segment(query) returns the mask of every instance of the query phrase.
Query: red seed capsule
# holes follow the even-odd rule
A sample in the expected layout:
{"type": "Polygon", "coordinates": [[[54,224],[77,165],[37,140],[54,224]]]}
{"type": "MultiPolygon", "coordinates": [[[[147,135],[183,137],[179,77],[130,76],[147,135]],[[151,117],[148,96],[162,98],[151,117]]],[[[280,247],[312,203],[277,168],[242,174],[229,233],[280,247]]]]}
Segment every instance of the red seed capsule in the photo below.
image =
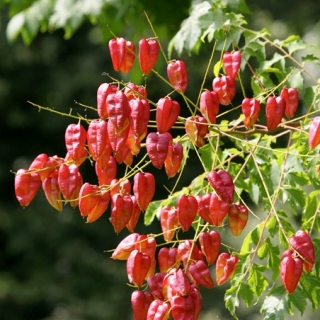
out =
{"type": "Polygon", "coordinates": [[[174,60],[176,61],[171,61],[167,66],[167,73],[169,81],[173,87],[173,88],[179,92],[185,92],[188,84],[188,79],[186,67],[184,61],[180,60],[174,60]]]}
{"type": "Polygon", "coordinates": [[[157,40],[155,39],[146,39],[144,38],[139,41],[139,60],[140,68],[143,74],[146,75],[151,71],[155,64],[157,60],[159,51],[159,45],[157,40]]]}

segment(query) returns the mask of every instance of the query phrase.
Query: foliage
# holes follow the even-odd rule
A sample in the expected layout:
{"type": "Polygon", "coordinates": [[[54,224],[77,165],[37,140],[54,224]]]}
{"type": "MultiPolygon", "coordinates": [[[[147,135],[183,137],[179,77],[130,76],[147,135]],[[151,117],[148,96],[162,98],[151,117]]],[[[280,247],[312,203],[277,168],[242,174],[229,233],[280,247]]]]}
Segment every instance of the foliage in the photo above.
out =
{"type": "MultiPolygon", "coordinates": [[[[249,223],[244,232],[243,242],[236,247],[228,242],[227,222],[216,229],[221,233],[224,245],[224,249],[237,254],[239,259],[236,271],[225,294],[225,306],[236,319],[240,301],[250,308],[261,299],[261,313],[265,319],[284,319],[287,314],[291,315],[298,311],[303,315],[309,302],[314,310],[318,310],[320,295],[320,255],[317,251],[320,239],[317,235],[320,231],[319,200],[320,183],[319,179],[320,151],[319,147],[312,149],[308,147],[308,133],[311,121],[319,112],[320,92],[318,79],[304,67],[306,62],[320,64],[319,58],[304,52],[309,46],[298,36],[291,36],[283,40],[271,40],[268,30],[255,31],[246,27],[246,19],[240,12],[247,13],[248,9],[243,0],[231,11],[227,1],[193,1],[188,18],[182,22],[181,28],[168,46],[169,58],[175,48],[179,56],[185,51],[200,53],[200,47],[212,45],[212,55],[206,58],[208,62],[203,79],[203,83],[199,85],[199,97],[207,79],[222,74],[222,52],[235,50],[241,51],[242,59],[241,71],[237,79],[237,89],[241,91],[243,97],[254,96],[263,106],[269,96],[278,96],[284,86],[298,89],[300,97],[299,114],[292,119],[283,118],[277,129],[270,132],[265,125],[265,115],[261,111],[258,124],[248,129],[242,125],[241,105],[234,103],[230,106],[221,108],[216,124],[210,124],[205,146],[198,148],[185,133],[175,137],[173,141],[182,143],[184,150],[184,160],[174,186],[169,190],[167,198],[150,203],[143,220],[147,226],[159,215],[159,209],[165,205],[175,206],[179,197],[184,194],[200,195],[208,192],[210,187],[206,179],[209,172],[221,169],[226,170],[232,177],[236,188],[235,201],[241,201],[250,211],[249,223]],[[295,292],[288,295],[279,280],[281,253],[289,248],[288,239],[299,229],[307,230],[312,236],[317,258],[315,265],[311,272],[303,274],[295,292]],[[188,159],[194,151],[204,172],[178,191],[176,186],[188,168],[188,159]],[[250,73],[250,88],[244,88],[242,74],[250,73]],[[299,52],[303,52],[303,56],[299,60],[295,55],[299,52]],[[312,82],[311,86],[305,86],[305,79],[312,82]],[[213,59],[218,51],[220,58],[213,59]]],[[[193,236],[196,240],[201,231],[213,228],[197,217],[193,224],[194,231],[193,236]]],[[[198,101],[191,101],[184,93],[179,92],[192,116],[198,112],[198,101]]],[[[139,171],[142,161],[128,166],[123,179],[129,178],[139,171]]],[[[26,42],[31,41],[38,26],[22,27],[21,18],[20,26],[30,34],[23,36],[26,42]]],[[[180,129],[184,127],[187,118],[180,116],[175,125],[180,129]]],[[[72,34],[71,30],[80,22],[70,21],[71,28],[66,33],[68,37],[72,34]]],[[[13,40],[18,32],[10,27],[9,34],[13,40]]],[[[127,87],[126,83],[113,79],[121,88],[127,87]]],[[[185,235],[177,232],[176,243],[185,235]]],[[[154,74],[162,77],[155,69],[154,74]]],[[[86,123],[89,119],[79,118],[86,123]]],[[[89,12],[83,12],[79,19],[89,12]]],[[[60,24],[67,26],[66,20],[60,24]]],[[[149,160],[143,167],[151,164],[149,160]]],[[[43,27],[48,28],[49,23],[43,27]]]]}

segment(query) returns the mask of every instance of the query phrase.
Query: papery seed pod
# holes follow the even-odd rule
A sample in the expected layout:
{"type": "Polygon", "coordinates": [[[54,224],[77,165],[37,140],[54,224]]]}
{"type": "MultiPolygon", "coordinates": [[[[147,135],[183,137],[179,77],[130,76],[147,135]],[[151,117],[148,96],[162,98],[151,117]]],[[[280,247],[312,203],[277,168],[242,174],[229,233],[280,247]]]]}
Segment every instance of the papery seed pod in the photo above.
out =
{"type": "Polygon", "coordinates": [[[198,261],[190,263],[188,270],[192,278],[195,282],[195,284],[203,286],[210,289],[214,287],[214,283],[210,274],[210,273],[209,269],[205,262],[201,261],[203,260],[198,260],[198,261]]]}
{"type": "Polygon", "coordinates": [[[222,285],[224,283],[233,275],[236,269],[238,262],[238,256],[234,255],[231,255],[225,251],[218,256],[216,263],[216,281],[218,285],[222,285]]]}
{"type": "Polygon", "coordinates": [[[115,85],[107,83],[103,83],[98,87],[97,92],[97,111],[100,118],[100,119],[105,120],[108,118],[107,106],[106,99],[107,101],[107,97],[110,93],[114,93],[118,91],[118,87],[115,85]]]}
{"type": "Polygon", "coordinates": [[[184,61],[180,60],[176,60],[168,63],[167,68],[167,73],[169,81],[173,87],[173,88],[179,92],[185,92],[188,84],[188,79],[186,67],[184,61]]]}
{"type": "Polygon", "coordinates": [[[149,270],[151,264],[151,260],[149,256],[147,254],[139,252],[139,251],[135,249],[130,254],[127,260],[127,273],[129,282],[134,284],[136,286],[140,287],[143,283],[149,270]]]}
{"type": "Polygon", "coordinates": [[[128,195],[126,195],[122,196],[121,194],[117,193],[111,197],[112,203],[112,205],[110,221],[114,228],[115,233],[119,233],[121,230],[125,228],[131,217],[133,208],[132,198],[128,195]]]}
{"type": "Polygon", "coordinates": [[[229,208],[228,217],[229,227],[234,236],[237,236],[241,234],[247,223],[248,219],[248,210],[246,206],[239,202],[240,203],[235,203],[230,206],[229,208]]]}
{"type": "Polygon", "coordinates": [[[66,148],[70,155],[72,159],[77,160],[81,159],[82,153],[85,146],[87,134],[85,128],[79,123],[77,124],[69,124],[65,132],[65,140],[66,148]]]}
{"type": "Polygon", "coordinates": [[[59,189],[58,180],[58,170],[56,169],[51,175],[45,178],[42,182],[42,187],[44,191],[47,200],[52,207],[59,211],[62,211],[63,205],[60,188],[59,189]]]}
{"type": "Polygon", "coordinates": [[[234,79],[236,79],[238,72],[240,68],[241,62],[241,55],[239,51],[235,51],[233,52],[225,52],[223,55],[223,64],[225,71],[226,75],[234,79]]]}
{"type": "Polygon", "coordinates": [[[132,213],[132,214],[129,221],[126,226],[129,231],[133,233],[136,226],[138,222],[139,218],[141,214],[141,210],[138,204],[135,196],[131,196],[133,206],[132,213]]]}
{"type": "Polygon", "coordinates": [[[156,299],[163,300],[161,301],[165,300],[164,290],[163,285],[163,281],[166,275],[166,273],[162,272],[158,273],[157,273],[148,277],[147,281],[149,289],[154,298],[156,299]]]}
{"type": "Polygon", "coordinates": [[[157,60],[159,51],[159,45],[157,40],[155,39],[146,39],[144,38],[139,41],[139,60],[140,68],[143,74],[146,75],[151,71],[155,64],[157,60]]]}
{"type": "Polygon", "coordinates": [[[110,202],[110,192],[109,192],[105,190],[100,190],[100,194],[99,194],[97,203],[96,204],[92,210],[91,210],[87,216],[87,220],[86,221],[87,223],[91,223],[95,221],[99,218],[100,218],[102,214],[106,211],[110,202]]]}
{"type": "Polygon", "coordinates": [[[147,100],[146,99],[138,98],[134,98],[136,99],[132,99],[129,101],[130,111],[131,109],[130,116],[130,126],[134,135],[140,139],[140,141],[144,138],[147,131],[147,127],[150,117],[150,106],[147,100]]]}
{"type": "Polygon", "coordinates": [[[185,240],[181,242],[180,242],[177,249],[178,256],[182,262],[185,266],[189,263],[190,260],[199,260],[199,248],[196,243],[192,240],[185,240]]]}
{"type": "Polygon", "coordinates": [[[160,169],[163,165],[167,155],[168,151],[169,144],[172,139],[172,138],[170,134],[166,132],[161,134],[153,132],[149,133],[146,139],[146,145],[147,153],[152,163],[156,168],[160,169]]]}
{"type": "Polygon", "coordinates": [[[133,65],[135,57],[135,47],[133,43],[122,38],[117,38],[119,39],[111,39],[109,42],[109,49],[113,66],[115,70],[116,71],[120,71],[124,73],[128,73],[131,69],[133,65]]]}
{"type": "Polygon", "coordinates": [[[15,176],[14,183],[14,188],[16,197],[21,206],[25,207],[29,205],[36,195],[41,185],[41,180],[39,174],[36,172],[31,172],[31,173],[26,169],[19,169],[16,174],[15,176]]]}
{"type": "Polygon", "coordinates": [[[134,177],[133,192],[137,200],[137,202],[141,210],[145,211],[147,208],[153,197],[155,193],[155,179],[153,175],[154,174],[148,173],[138,172],[134,177]]]}
{"type": "Polygon", "coordinates": [[[45,166],[49,158],[47,154],[44,153],[40,154],[33,160],[28,169],[30,172],[33,171],[37,172],[39,175],[41,180],[42,180],[46,177],[44,173],[44,170],[41,169],[45,168],[45,166]]]}
{"type": "Polygon", "coordinates": [[[212,218],[210,212],[210,204],[211,194],[209,193],[207,194],[201,195],[197,195],[196,197],[198,204],[198,208],[197,212],[202,219],[206,222],[210,224],[212,224],[212,218]]]}
{"type": "Polygon", "coordinates": [[[99,200],[99,190],[98,186],[94,185],[89,184],[91,183],[85,182],[82,186],[79,193],[79,210],[82,216],[87,216],[94,208],[98,202],[99,200]]]}
{"type": "Polygon", "coordinates": [[[157,129],[159,133],[163,133],[169,131],[176,122],[178,117],[180,113],[180,106],[178,102],[167,97],[163,97],[165,98],[160,98],[157,104],[156,113],[156,121],[157,129]]]}
{"type": "Polygon", "coordinates": [[[138,85],[134,83],[130,82],[128,83],[127,83],[125,87],[124,92],[127,97],[128,101],[138,98],[145,99],[147,98],[147,92],[146,87],[142,85],[138,85]]]}
{"type": "Polygon", "coordinates": [[[109,159],[106,165],[106,167],[105,169],[101,169],[98,162],[95,163],[95,172],[97,176],[99,186],[106,185],[110,185],[111,181],[116,178],[117,168],[117,163],[114,157],[113,156],[109,156],[109,159]]]}
{"type": "Polygon", "coordinates": [[[313,119],[310,125],[309,132],[309,138],[308,143],[310,148],[314,149],[319,143],[320,145],[320,116],[314,118],[313,119]]]}
{"type": "Polygon", "coordinates": [[[195,303],[195,302],[192,296],[188,295],[189,296],[175,296],[171,299],[170,304],[171,302],[171,310],[172,318],[175,320],[180,320],[195,319],[194,316],[196,308],[195,303]]]}
{"type": "MultiPolygon", "coordinates": [[[[59,167],[58,172],[58,181],[59,187],[63,196],[65,200],[72,200],[74,199],[74,195],[76,190],[79,185],[78,181],[82,181],[81,175],[76,164],[72,164],[69,166],[65,164],[63,164],[59,167]]],[[[77,194],[76,197],[78,196],[77,194]]]]}
{"type": "Polygon", "coordinates": [[[164,247],[159,250],[158,255],[158,263],[160,272],[167,273],[170,269],[174,268],[178,269],[178,268],[180,264],[180,259],[178,255],[177,248],[170,248],[164,247]]]}
{"type": "Polygon", "coordinates": [[[136,243],[138,238],[140,234],[136,233],[132,233],[124,238],[117,246],[112,255],[111,258],[115,260],[127,260],[130,254],[135,248],[136,243]]]}
{"type": "Polygon", "coordinates": [[[282,256],[280,264],[280,276],[286,290],[288,294],[293,293],[295,290],[302,274],[303,268],[303,262],[299,257],[295,257],[295,258],[291,255],[287,255],[287,254],[282,256]]]}
{"type": "Polygon", "coordinates": [[[175,268],[172,268],[166,275],[163,281],[163,284],[165,288],[167,285],[167,296],[170,300],[174,295],[184,296],[188,295],[190,292],[190,287],[191,289],[190,283],[185,273],[180,268],[176,270],[175,268]]]}
{"type": "Polygon", "coordinates": [[[131,304],[133,312],[133,319],[136,320],[146,320],[149,307],[152,301],[154,300],[152,294],[149,292],[138,290],[136,290],[132,293],[131,298],[131,304]]]}
{"type": "Polygon", "coordinates": [[[199,241],[201,249],[206,258],[206,260],[209,265],[215,263],[216,260],[220,252],[221,242],[221,238],[219,232],[212,230],[213,231],[205,232],[201,232],[199,236],[199,241]]]}
{"type": "Polygon", "coordinates": [[[207,120],[203,117],[196,115],[197,116],[188,117],[185,123],[185,129],[188,136],[192,143],[194,143],[197,147],[201,147],[205,145],[205,141],[204,139],[208,132],[208,125],[207,120]]]}
{"type": "Polygon", "coordinates": [[[168,178],[172,178],[176,175],[180,168],[183,157],[183,148],[181,144],[179,143],[169,143],[168,150],[166,158],[164,162],[165,170],[168,177],[168,178]]]}
{"type": "Polygon", "coordinates": [[[178,220],[182,230],[187,231],[190,227],[197,213],[198,205],[198,203],[195,197],[188,195],[190,196],[184,195],[182,195],[178,198],[177,203],[177,210],[178,220]]]}
{"type": "Polygon", "coordinates": [[[220,104],[226,106],[230,104],[234,97],[236,92],[236,87],[235,80],[232,78],[228,76],[220,76],[222,77],[217,77],[213,79],[212,85],[213,91],[217,93],[219,98],[220,104]]]}
{"type": "Polygon", "coordinates": [[[267,127],[269,131],[275,130],[281,122],[282,119],[285,113],[285,110],[286,104],[284,99],[280,97],[275,97],[271,96],[267,99],[266,106],[266,121],[267,127]]]}
{"type": "Polygon", "coordinates": [[[244,125],[248,128],[253,126],[256,122],[258,118],[260,110],[260,105],[259,101],[254,98],[244,98],[242,102],[242,113],[243,113],[245,117],[244,121],[244,125]]]}
{"type": "Polygon", "coordinates": [[[150,305],[148,311],[146,320],[165,320],[169,319],[170,313],[170,305],[168,302],[164,302],[160,300],[154,300],[150,305]]]}
{"type": "Polygon", "coordinates": [[[213,91],[206,90],[201,93],[199,104],[200,111],[202,115],[208,122],[208,123],[215,124],[216,122],[216,117],[219,111],[219,99],[218,94],[214,91],[213,91]]]}
{"type": "Polygon", "coordinates": [[[209,209],[211,217],[212,223],[215,226],[221,226],[228,213],[229,209],[229,205],[225,202],[220,199],[215,193],[212,193],[211,196],[209,205],[209,209]]]}
{"type": "Polygon", "coordinates": [[[224,170],[220,170],[216,171],[213,171],[209,172],[208,177],[208,181],[222,201],[223,201],[229,204],[233,203],[234,199],[234,188],[235,190],[234,184],[232,178],[228,172],[224,170]]]}
{"type": "Polygon", "coordinates": [[[280,95],[285,101],[286,105],[285,110],[285,114],[288,118],[292,118],[294,115],[298,107],[299,101],[299,96],[298,92],[296,88],[288,88],[284,87],[281,91],[280,95]]]}
{"type": "Polygon", "coordinates": [[[102,120],[92,120],[89,125],[88,127],[87,134],[87,144],[91,155],[93,160],[95,161],[99,159],[107,149],[107,145],[109,144],[108,131],[107,126],[108,128],[108,124],[106,121],[102,120]]]}
{"type": "Polygon", "coordinates": [[[307,262],[311,264],[315,264],[315,253],[313,244],[309,234],[302,230],[298,230],[296,233],[289,238],[289,243],[292,248],[300,254],[303,259],[307,262]]]}
{"type": "Polygon", "coordinates": [[[175,207],[165,206],[160,209],[160,223],[163,234],[164,239],[166,242],[170,242],[174,236],[176,231],[175,228],[177,227],[178,223],[178,219],[177,210],[175,207]]]}
{"type": "MultiPolygon", "coordinates": [[[[69,152],[67,152],[65,158],[60,160],[62,164],[63,163],[68,164],[68,165],[73,164],[77,165],[79,167],[88,157],[88,153],[86,149],[82,149],[81,153],[80,158],[75,160],[75,159],[72,158],[69,152]]],[[[46,170],[42,171],[41,170],[41,174],[46,174],[46,170]]],[[[49,157],[47,164],[46,165],[51,161],[49,157]]]]}

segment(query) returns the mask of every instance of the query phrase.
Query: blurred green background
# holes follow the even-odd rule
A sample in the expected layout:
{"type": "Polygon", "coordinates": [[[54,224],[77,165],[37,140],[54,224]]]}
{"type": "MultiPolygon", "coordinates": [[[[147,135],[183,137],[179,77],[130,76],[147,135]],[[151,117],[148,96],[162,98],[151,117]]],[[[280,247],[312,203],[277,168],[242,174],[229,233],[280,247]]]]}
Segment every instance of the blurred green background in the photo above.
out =
{"type": "MultiPolygon", "coordinates": [[[[128,286],[124,262],[110,260],[110,252],[128,232],[124,230],[116,236],[108,219],[109,211],[93,224],[86,224],[77,211],[66,206],[60,214],[50,207],[41,190],[29,207],[22,209],[15,198],[13,187],[14,176],[11,172],[28,166],[35,156],[42,154],[65,156],[64,131],[72,119],[38,109],[26,102],[30,101],[61,112],[93,116],[89,111],[75,104],[74,100],[90,106],[96,106],[96,89],[102,83],[110,80],[101,73],[106,72],[116,78],[144,84],[137,62],[132,72],[127,77],[112,71],[107,42],[112,36],[107,27],[118,36],[122,36],[133,41],[137,44],[140,38],[153,36],[143,11],[147,12],[165,50],[169,41],[179,29],[181,23],[188,15],[190,1],[179,0],[165,1],[131,0],[95,1],[6,0],[0,2],[0,109],[2,121],[0,128],[0,183],[1,187],[0,202],[0,320],[68,320],[131,319],[130,295],[133,289],[128,286]],[[23,38],[19,34],[12,44],[7,40],[7,25],[13,15],[32,6],[37,1],[44,6],[59,2],[60,9],[55,18],[65,29],[49,30],[45,19],[37,26],[34,19],[28,22],[23,38]],[[79,12],[90,4],[94,14],[81,16],[79,12]]],[[[252,14],[245,15],[251,29],[268,28],[273,36],[282,39],[291,34],[298,34],[315,47],[319,55],[320,39],[320,7],[317,1],[259,1],[246,0],[252,14]]],[[[184,55],[191,77],[187,95],[196,100],[211,45],[204,44],[201,48],[199,55],[184,55]]],[[[202,290],[204,302],[202,320],[213,319],[232,319],[224,309],[223,289],[202,290]]],[[[146,81],[150,99],[156,101],[169,92],[169,88],[151,74],[146,81]]],[[[185,186],[202,170],[191,159],[189,174],[180,184],[185,186]]],[[[262,319],[257,310],[247,310],[241,305],[239,319],[262,319]]],[[[81,170],[86,180],[95,183],[94,171],[88,162],[81,170]]],[[[140,233],[159,232],[157,220],[147,229],[141,221],[136,231],[140,233]]],[[[169,184],[162,170],[157,176],[158,185],[169,184]]],[[[165,76],[165,63],[161,58],[157,65],[159,72],[165,76]]],[[[166,196],[165,188],[158,187],[156,200],[166,196]]],[[[313,319],[310,314],[306,319],[313,319]]],[[[123,167],[119,172],[120,178],[123,167]]]]}

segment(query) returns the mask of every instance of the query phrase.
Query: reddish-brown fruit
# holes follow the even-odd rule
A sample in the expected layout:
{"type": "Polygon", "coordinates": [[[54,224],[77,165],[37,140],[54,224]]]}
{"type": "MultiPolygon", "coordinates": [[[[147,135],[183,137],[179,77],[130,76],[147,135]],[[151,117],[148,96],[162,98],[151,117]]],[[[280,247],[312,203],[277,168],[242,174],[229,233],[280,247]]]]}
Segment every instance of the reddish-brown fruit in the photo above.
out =
{"type": "Polygon", "coordinates": [[[171,247],[173,248],[164,247],[159,250],[158,255],[158,263],[160,272],[167,273],[170,269],[174,268],[178,269],[178,268],[180,264],[180,259],[177,253],[177,248],[171,247]]]}
{"type": "Polygon", "coordinates": [[[181,60],[176,60],[168,63],[167,68],[167,73],[169,81],[173,87],[173,88],[179,92],[185,92],[187,88],[188,82],[188,77],[185,63],[181,60]]]}
{"type": "Polygon", "coordinates": [[[117,168],[117,163],[114,157],[113,156],[109,156],[109,160],[106,162],[106,166],[105,169],[101,169],[98,162],[95,163],[95,172],[97,176],[99,186],[106,185],[110,185],[111,181],[116,178],[117,168]]]}
{"type": "Polygon", "coordinates": [[[286,250],[281,258],[280,267],[280,276],[286,290],[289,294],[294,292],[297,286],[303,271],[303,260],[298,257],[293,257],[293,255],[287,252],[291,250],[286,250]]]}
{"type": "Polygon", "coordinates": [[[314,117],[310,125],[309,132],[309,137],[308,144],[309,142],[309,147],[313,149],[314,148],[318,145],[320,144],[320,116],[314,117]]]}
{"type": "Polygon", "coordinates": [[[204,90],[206,91],[203,91],[200,97],[199,105],[200,111],[202,115],[208,122],[208,123],[215,124],[216,122],[216,117],[219,111],[219,99],[218,94],[214,91],[204,90]]]}
{"type": "Polygon", "coordinates": [[[213,91],[217,93],[218,95],[220,104],[226,106],[230,104],[234,97],[236,92],[236,86],[235,81],[232,77],[226,76],[222,76],[220,77],[216,77],[213,81],[212,83],[213,91]]]}
{"type": "Polygon", "coordinates": [[[154,176],[150,173],[148,173],[138,172],[134,177],[133,192],[137,200],[137,202],[141,210],[146,210],[153,197],[155,193],[155,180],[154,176]]]}
{"type": "Polygon", "coordinates": [[[256,122],[258,118],[260,110],[260,102],[254,98],[244,98],[242,102],[242,113],[243,113],[245,117],[244,121],[244,125],[248,128],[253,126],[256,122]]]}
{"type": "Polygon", "coordinates": [[[176,230],[174,229],[177,227],[178,223],[178,219],[177,210],[175,207],[165,206],[160,209],[160,223],[163,234],[164,239],[166,242],[170,242],[173,238],[175,234],[176,230]]]}
{"type": "Polygon", "coordinates": [[[188,270],[195,284],[203,286],[210,289],[214,287],[214,283],[210,274],[209,268],[208,267],[204,261],[200,260],[198,260],[198,261],[190,263],[188,270]]]}
{"type": "Polygon", "coordinates": [[[209,193],[207,194],[201,195],[197,195],[196,197],[198,204],[198,208],[197,212],[202,219],[206,222],[210,224],[212,224],[212,219],[210,211],[210,206],[211,194],[209,193]]]}
{"type": "Polygon", "coordinates": [[[114,85],[107,83],[103,83],[98,87],[97,92],[97,111],[100,118],[100,119],[105,120],[108,118],[107,105],[106,103],[107,97],[110,93],[114,93],[118,91],[118,87],[114,85]]]}
{"type": "Polygon", "coordinates": [[[178,198],[177,203],[177,210],[178,220],[182,230],[187,231],[190,227],[197,213],[198,208],[198,204],[197,200],[194,196],[186,195],[182,195],[178,198]]]}
{"type": "Polygon", "coordinates": [[[163,97],[165,98],[160,98],[157,104],[156,113],[156,121],[157,129],[159,133],[163,133],[169,131],[176,122],[180,113],[180,105],[177,101],[173,100],[172,100],[168,97],[163,97]]]}
{"type": "Polygon", "coordinates": [[[114,251],[111,257],[112,259],[117,260],[127,260],[130,254],[135,248],[136,243],[139,236],[139,234],[137,233],[132,233],[124,238],[118,245],[114,251]]]}
{"type": "Polygon", "coordinates": [[[168,150],[166,158],[164,162],[165,170],[168,177],[168,178],[172,178],[176,175],[180,168],[183,157],[183,148],[181,144],[179,143],[169,143],[168,150]]]}
{"type": "Polygon", "coordinates": [[[209,172],[208,176],[208,180],[210,184],[217,194],[221,200],[229,204],[233,203],[234,199],[234,191],[235,189],[233,181],[231,176],[227,171],[223,170],[219,170],[217,171],[213,171],[209,172]]]}
{"type": "Polygon", "coordinates": [[[41,180],[39,174],[36,172],[31,172],[31,173],[26,169],[19,169],[16,174],[15,177],[14,185],[15,193],[17,199],[21,206],[25,207],[28,206],[33,199],[36,195],[41,185],[41,180]]]}
{"type": "Polygon", "coordinates": [[[208,125],[207,120],[203,117],[196,115],[197,116],[188,117],[185,123],[185,129],[188,136],[192,143],[194,143],[197,147],[201,147],[205,145],[205,141],[204,139],[208,132],[208,125]]]}
{"type": "Polygon", "coordinates": [[[236,269],[238,262],[238,256],[234,255],[230,255],[229,253],[223,252],[218,257],[216,263],[216,281],[218,285],[221,285],[227,281],[234,273],[236,269]]]}
{"type": "Polygon", "coordinates": [[[221,238],[219,232],[213,230],[209,232],[204,232],[200,233],[199,237],[199,241],[202,253],[206,256],[206,260],[209,265],[215,263],[216,260],[219,254],[221,245],[221,238]]]}
{"type": "Polygon", "coordinates": [[[269,131],[275,130],[281,122],[282,119],[285,113],[286,104],[284,99],[281,97],[275,97],[271,96],[267,99],[266,106],[266,121],[267,127],[269,131]]]}
{"type": "Polygon", "coordinates": [[[82,216],[86,216],[90,214],[90,213],[94,208],[98,202],[99,200],[99,190],[98,186],[94,185],[90,185],[92,184],[85,182],[82,186],[79,193],[79,210],[82,216]]]}
{"type": "Polygon", "coordinates": [[[152,163],[156,168],[160,169],[163,165],[167,155],[168,151],[169,144],[172,139],[172,138],[170,134],[166,132],[161,134],[159,133],[158,133],[153,132],[149,133],[146,139],[146,145],[147,153],[152,163]]]}
{"type": "Polygon", "coordinates": [[[58,183],[58,170],[55,170],[51,175],[45,178],[42,182],[42,187],[46,196],[47,200],[52,207],[59,211],[62,211],[63,205],[63,204],[61,196],[61,192],[58,183]]]}
{"type": "Polygon", "coordinates": [[[135,47],[133,43],[122,38],[117,38],[119,39],[111,39],[109,42],[109,49],[113,66],[115,71],[120,71],[124,73],[128,73],[131,69],[133,66],[134,61],[135,57],[135,47]]]}
{"type": "Polygon", "coordinates": [[[130,195],[126,195],[122,196],[121,194],[117,193],[111,197],[112,203],[112,205],[110,221],[114,228],[115,233],[119,233],[124,228],[125,228],[131,217],[133,208],[133,204],[130,195]]]}
{"type": "Polygon", "coordinates": [[[248,210],[246,206],[245,206],[241,203],[233,203],[229,208],[228,217],[229,227],[234,236],[237,236],[241,234],[247,223],[248,219],[248,210]]]}
{"type": "Polygon", "coordinates": [[[129,221],[126,226],[127,228],[130,232],[134,232],[134,230],[138,222],[141,212],[141,210],[138,204],[135,196],[131,196],[133,206],[132,213],[132,214],[129,221]]]}
{"type": "Polygon", "coordinates": [[[229,205],[223,201],[214,193],[211,194],[211,195],[209,207],[212,223],[215,226],[221,226],[224,220],[228,213],[229,209],[229,205]]]}
{"type": "Polygon", "coordinates": [[[66,148],[70,155],[72,159],[77,160],[81,159],[85,145],[87,136],[85,128],[79,123],[77,124],[69,124],[65,132],[65,140],[66,148]]]}
{"type": "Polygon", "coordinates": [[[241,62],[241,55],[239,51],[235,51],[233,52],[225,52],[223,55],[223,64],[225,71],[226,75],[234,79],[236,79],[238,72],[240,68],[241,62]]]}
{"type": "Polygon", "coordinates": [[[296,88],[288,88],[284,87],[279,95],[285,100],[286,104],[285,110],[285,114],[288,118],[292,118],[294,115],[298,107],[299,101],[299,96],[298,92],[296,88]]]}
{"type": "Polygon", "coordinates": [[[136,320],[146,320],[149,307],[152,301],[154,300],[152,294],[149,292],[142,291],[138,290],[136,290],[132,293],[131,298],[131,304],[133,312],[133,319],[136,320]]]}
{"type": "Polygon", "coordinates": [[[151,71],[155,64],[157,60],[159,51],[159,45],[157,40],[155,39],[146,39],[144,38],[139,41],[139,60],[140,68],[143,74],[146,75],[151,71]]]}
{"type": "Polygon", "coordinates": [[[141,287],[148,273],[149,269],[151,265],[151,258],[147,254],[139,252],[139,251],[135,249],[135,250],[131,251],[131,252],[127,260],[127,273],[129,282],[134,284],[136,286],[141,287]]]}

